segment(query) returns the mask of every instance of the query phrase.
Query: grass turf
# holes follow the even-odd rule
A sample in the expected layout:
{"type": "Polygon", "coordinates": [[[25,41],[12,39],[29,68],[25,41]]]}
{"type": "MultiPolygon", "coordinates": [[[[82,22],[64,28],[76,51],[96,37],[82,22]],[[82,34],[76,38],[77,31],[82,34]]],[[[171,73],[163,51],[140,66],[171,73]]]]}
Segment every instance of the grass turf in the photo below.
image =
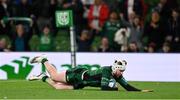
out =
{"type": "Polygon", "coordinates": [[[5,81],[0,81],[0,99],[180,99],[180,83],[176,82],[128,82],[131,84],[136,87],[143,89],[152,89],[155,91],[153,92],[146,93],[138,92],[128,92],[123,89],[120,86],[119,91],[102,91],[98,88],[96,88],[88,87],[81,90],[56,90],[48,85],[47,83],[44,83],[40,81],[34,81],[30,82],[25,80],[7,80],[5,81]]]}

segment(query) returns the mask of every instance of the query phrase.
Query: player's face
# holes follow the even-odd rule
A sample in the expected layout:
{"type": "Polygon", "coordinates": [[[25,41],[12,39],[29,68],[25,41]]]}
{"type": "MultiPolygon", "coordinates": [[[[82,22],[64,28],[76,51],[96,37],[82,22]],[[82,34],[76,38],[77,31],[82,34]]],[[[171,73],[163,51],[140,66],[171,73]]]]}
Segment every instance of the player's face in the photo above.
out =
{"type": "Polygon", "coordinates": [[[123,71],[117,70],[114,72],[114,74],[116,77],[120,77],[123,73],[123,71]]]}

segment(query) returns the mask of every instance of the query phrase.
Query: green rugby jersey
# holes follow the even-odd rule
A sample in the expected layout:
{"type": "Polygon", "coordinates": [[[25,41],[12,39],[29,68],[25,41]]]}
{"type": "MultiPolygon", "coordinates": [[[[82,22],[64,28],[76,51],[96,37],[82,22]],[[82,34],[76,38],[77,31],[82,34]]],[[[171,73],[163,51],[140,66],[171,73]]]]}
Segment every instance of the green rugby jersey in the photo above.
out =
{"type": "Polygon", "coordinates": [[[76,68],[68,69],[66,72],[66,79],[67,83],[73,85],[74,87],[74,89],[79,89],[84,87],[83,82],[83,74],[89,69],[85,67],[74,67],[76,68]]]}
{"type": "Polygon", "coordinates": [[[68,70],[67,71],[67,82],[73,85],[75,89],[84,88],[82,87],[88,86],[97,87],[101,87],[102,90],[118,90],[115,88],[111,88],[108,86],[111,79],[115,79],[116,81],[117,82],[128,91],[140,91],[140,90],[128,84],[128,83],[123,76],[119,77],[113,76],[111,66],[106,66],[104,67],[99,68],[101,69],[93,70],[89,70],[85,67],[78,67],[68,70]]]}
{"type": "Polygon", "coordinates": [[[128,91],[140,91],[140,90],[134,87],[129,84],[128,83],[123,76],[119,77],[113,76],[111,66],[107,66],[103,67],[99,68],[101,69],[93,70],[94,71],[88,70],[84,75],[84,80],[83,78],[84,85],[88,86],[101,87],[102,90],[112,90],[110,89],[114,90],[115,89],[111,88],[108,86],[111,79],[115,79],[116,81],[117,82],[124,88],[128,91]]]}

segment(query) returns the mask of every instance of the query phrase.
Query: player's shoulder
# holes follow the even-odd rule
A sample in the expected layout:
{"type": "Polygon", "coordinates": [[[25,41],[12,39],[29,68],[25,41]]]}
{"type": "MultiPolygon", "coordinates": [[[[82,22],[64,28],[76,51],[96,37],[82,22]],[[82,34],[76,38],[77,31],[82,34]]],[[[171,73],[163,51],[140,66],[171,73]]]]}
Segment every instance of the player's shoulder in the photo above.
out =
{"type": "Polygon", "coordinates": [[[107,70],[111,71],[111,66],[104,66],[100,68],[103,70],[107,70]]]}
{"type": "Polygon", "coordinates": [[[103,67],[102,68],[102,74],[103,76],[108,78],[109,79],[112,75],[112,71],[111,66],[105,66],[103,67]]]}
{"type": "Polygon", "coordinates": [[[107,69],[111,68],[111,66],[102,66],[101,68],[107,69]]]}

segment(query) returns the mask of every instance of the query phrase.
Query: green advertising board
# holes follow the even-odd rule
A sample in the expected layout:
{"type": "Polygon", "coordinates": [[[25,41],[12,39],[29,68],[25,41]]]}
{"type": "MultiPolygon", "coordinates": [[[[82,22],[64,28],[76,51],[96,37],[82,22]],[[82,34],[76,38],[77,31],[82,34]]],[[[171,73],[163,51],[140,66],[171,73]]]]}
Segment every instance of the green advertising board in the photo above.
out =
{"type": "Polygon", "coordinates": [[[71,10],[65,10],[63,11],[56,11],[55,15],[56,19],[56,27],[69,27],[73,26],[73,15],[71,10]]]}
{"type": "MultiPolygon", "coordinates": [[[[45,67],[43,64],[38,65],[30,64],[29,61],[31,57],[29,56],[21,56],[20,58],[16,57],[12,57],[12,58],[16,58],[11,61],[10,59],[8,63],[2,64],[0,62],[0,80],[3,79],[28,79],[28,76],[37,75],[38,72],[39,74],[43,72],[46,72],[45,67]],[[3,77],[3,73],[7,73],[4,75],[3,77]]],[[[85,67],[90,70],[94,70],[100,68],[101,66],[97,64],[92,64],[94,65],[88,64],[83,64],[79,65],[76,66],[80,67],[85,67]]],[[[64,69],[71,69],[73,65],[64,63],[62,64],[57,65],[59,64],[52,65],[56,66],[56,68],[61,70],[64,69]]]]}

